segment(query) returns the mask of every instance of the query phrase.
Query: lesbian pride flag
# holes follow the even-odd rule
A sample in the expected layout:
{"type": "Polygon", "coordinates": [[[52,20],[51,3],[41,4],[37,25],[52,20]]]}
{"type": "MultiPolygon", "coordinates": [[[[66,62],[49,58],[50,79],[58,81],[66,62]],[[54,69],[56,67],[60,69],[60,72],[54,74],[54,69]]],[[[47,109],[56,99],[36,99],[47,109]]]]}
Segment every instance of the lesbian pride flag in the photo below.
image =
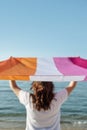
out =
{"type": "Polygon", "coordinates": [[[10,58],[3,61],[0,61],[0,80],[23,80],[40,81],[73,81],[71,80],[78,81],[86,81],[87,79],[87,60],[79,57],[55,57],[49,58],[31,57],[10,57],[10,58]]]}

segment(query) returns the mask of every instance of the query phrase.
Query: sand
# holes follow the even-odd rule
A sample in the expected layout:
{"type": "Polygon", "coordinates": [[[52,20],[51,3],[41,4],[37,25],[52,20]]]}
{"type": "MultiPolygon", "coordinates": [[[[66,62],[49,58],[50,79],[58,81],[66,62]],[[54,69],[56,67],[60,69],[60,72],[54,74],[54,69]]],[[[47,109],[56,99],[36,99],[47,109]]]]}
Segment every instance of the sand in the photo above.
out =
{"type": "MultiPolygon", "coordinates": [[[[87,130],[87,128],[81,127],[62,127],[61,130],[87,130]]],[[[26,130],[23,128],[9,128],[11,129],[7,128],[9,129],[4,128],[6,129],[0,128],[0,130],[26,130]]]]}

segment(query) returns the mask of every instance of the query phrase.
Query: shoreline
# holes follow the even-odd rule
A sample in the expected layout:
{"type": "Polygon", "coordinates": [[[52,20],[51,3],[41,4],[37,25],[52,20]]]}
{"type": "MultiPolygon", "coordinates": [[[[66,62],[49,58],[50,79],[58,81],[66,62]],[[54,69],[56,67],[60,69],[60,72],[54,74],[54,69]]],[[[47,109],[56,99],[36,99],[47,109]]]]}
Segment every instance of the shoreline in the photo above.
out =
{"type": "MultiPolygon", "coordinates": [[[[73,126],[75,125],[65,124],[61,124],[61,130],[87,130],[87,125],[77,125],[73,126]]],[[[14,129],[11,125],[11,128],[0,128],[0,130],[25,130],[25,128],[20,126],[19,128],[15,126],[14,125],[14,129]]]]}
{"type": "Polygon", "coordinates": [[[74,125],[66,124],[62,124],[61,126],[61,130],[87,130],[87,125],[74,125]]]}

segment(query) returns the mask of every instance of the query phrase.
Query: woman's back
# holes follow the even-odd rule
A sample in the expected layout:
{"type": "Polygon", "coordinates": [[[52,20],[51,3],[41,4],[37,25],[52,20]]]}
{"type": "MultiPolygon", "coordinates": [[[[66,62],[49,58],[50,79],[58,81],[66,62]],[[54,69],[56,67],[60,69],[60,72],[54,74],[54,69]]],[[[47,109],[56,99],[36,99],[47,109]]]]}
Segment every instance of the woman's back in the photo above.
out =
{"type": "Polygon", "coordinates": [[[19,99],[21,103],[25,106],[27,112],[26,123],[26,130],[36,130],[38,129],[43,130],[42,128],[44,128],[44,130],[56,130],[60,130],[60,108],[63,102],[67,99],[68,95],[67,91],[65,90],[67,89],[65,89],[61,91],[57,93],[56,93],[51,103],[50,109],[46,110],[42,109],[39,111],[33,107],[32,100],[32,98],[29,93],[22,90],[20,91],[19,95],[19,99]]]}

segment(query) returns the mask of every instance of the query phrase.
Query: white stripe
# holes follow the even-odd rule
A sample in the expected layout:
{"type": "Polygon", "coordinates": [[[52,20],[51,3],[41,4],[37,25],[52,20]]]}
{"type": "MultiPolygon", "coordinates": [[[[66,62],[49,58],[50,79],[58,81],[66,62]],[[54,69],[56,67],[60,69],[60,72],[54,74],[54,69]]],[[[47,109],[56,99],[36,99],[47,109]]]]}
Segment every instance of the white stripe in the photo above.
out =
{"type": "Polygon", "coordinates": [[[54,64],[53,58],[38,58],[37,61],[37,66],[35,75],[61,75],[63,74],[59,72],[55,65],[55,62],[54,64]]]}
{"type": "Polygon", "coordinates": [[[30,80],[33,81],[56,81],[54,82],[58,81],[60,82],[67,81],[83,81],[85,78],[85,76],[68,76],[58,75],[60,76],[56,75],[58,76],[30,76],[30,80]]]}

